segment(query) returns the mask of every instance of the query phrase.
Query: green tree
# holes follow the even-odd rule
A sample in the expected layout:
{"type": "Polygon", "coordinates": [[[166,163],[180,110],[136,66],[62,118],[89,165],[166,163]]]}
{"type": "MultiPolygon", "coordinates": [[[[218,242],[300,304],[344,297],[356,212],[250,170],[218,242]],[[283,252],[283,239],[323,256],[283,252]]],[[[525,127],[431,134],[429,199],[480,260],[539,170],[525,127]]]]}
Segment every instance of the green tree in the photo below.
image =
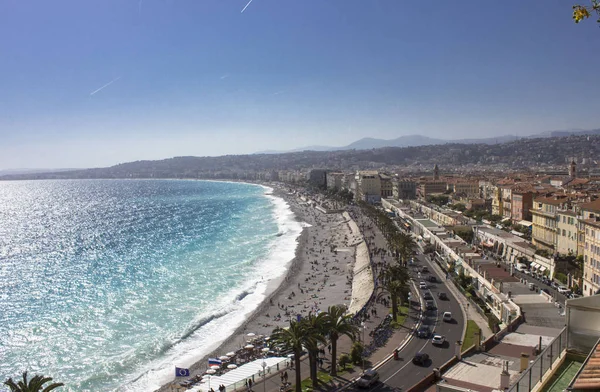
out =
{"type": "Polygon", "coordinates": [[[304,323],[291,320],[288,328],[276,328],[273,332],[271,340],[275,345],[281,345],[284,349],[292,351],[294,355],[295,369],[295,392],[302,392],[301,383],[302,382],[300,360],[304,342],[306,341],[306,338],[309,333],[306,329],[306,324],[304,323]]]}
{"type": "Polygon", "coordinates": [[[15,383],[12,378],[10,378],[4,382],[4,385],[8,386],[11,392],[48,392],[65,385],[62,383],[51,383],[50,385],[44,386],[44,384],[52,381],[52,377],[45,377],[41,375],[36,375],[30,380],[27,379],[27,370],[22,375],[22,380],[15,383]]]}
{"type": "Polygon", "coordinates": [[[336,358],[337,352],[337,342],[340,337],[344,335],[348,336],[354,341],[359,333],[359,329],[357,325],[352,324],[352,316],[345,314],[346,310],[345,306],[334,305],[334,306],[329,307],[326,313],[326,319],[327,321],[326,328],[331,344],[331,351],[332,359],[330,376],[336,376],[337,374],[336,358]]]}
{"type": "Polygon", "coordinates": [[[364,350],[364,346],[362,342],[354,342],[351,349],[350,355],[350,359],[351,359],[353,363],[358,364],[360,363],[363,357],[364,350]]]}
{"type": "Polygon", "coordinates": [[[319,350],[319,343],[326,343],[325,334],[327,323],[327,314],[323,312],[317,315],[309,313],[308,317],[302,319],[301,324],[303,324],[305,333],[303,335],[302,339],[303,346],[307,349],[309,356],[309,361],[310,377],[312,381],[313,388],[317,388],[318,386],[317,362],[319,350]]]}
{"type": "Polygon", "coordinates": [[[407,284],[402,282],[398,280],[385,280],[379,288],[380,292],[378,295],[379,298],[386,294],[385,293],[389,294],[391,300],[393,321],[396,321],[398,312],[398,299],[405,298],[408,294],[409,290],[407,284]]]}
{"type": "Polygon", "coordinates": [[[350,363],[350,358],[348,354],[341,354],[339,358],[339,366],[342,367],[342,370],[345,370],[346,366],[350,363]]]}

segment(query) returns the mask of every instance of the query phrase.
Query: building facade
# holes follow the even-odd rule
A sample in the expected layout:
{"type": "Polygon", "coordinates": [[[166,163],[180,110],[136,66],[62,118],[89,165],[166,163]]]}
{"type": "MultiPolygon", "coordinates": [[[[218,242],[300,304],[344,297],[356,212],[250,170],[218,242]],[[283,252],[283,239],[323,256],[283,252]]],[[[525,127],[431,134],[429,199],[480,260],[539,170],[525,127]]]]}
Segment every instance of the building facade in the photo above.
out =
{"type": "Polygon", "coordinates": [[[397,200],[412,200],[416,198],[417,183],[414,181],[406,179],[400,180],[393,180],[393,198],[397,200]]]}
{"type": "Polygon", "coordinates": [[[479,183],[474,181],[458,181],[453,184],[449,184],[452,188],[452,190],[455,195],[467,198],[479,198],[480,194],[479,183]]]}
{"type": "Polygon", "coordinates": [[[338,190],[342,189],[344,184],[343,184],[345,176],[344,173],[334,172],[330,173],[327,173],[326,177],[327,179],[327,189],[333,189],[338,190]]]}
{"type": "Polygon", "coordinates": [[[512,190],[511,211],[511,218],[514,223],[524,220],[531,221],[531,214],[530,210],[532,209],[533,201],[533,193],[529,191],[512,190]]]}
{"type": "Polygon", "coordinates": [[[590,296],[596,294],[600,288],[600,198],[592,202],[581,205],[581,217],[580,227],[583,234],[583,250],[584,260],[583,283],[583,296],[590,296]]]}
{"type": "Polygon", "coordinates": [[[313,169],[309,171],[308,176],[308,182],[313,185],[320,187],[326,187],[327,185],[327,171],[323,169],[313,169]]]}
{"type": "Polygon", "coordinates": [[[418,188],[418,197],[425,198],[430,195],[435,194],[443,194],[447,189],[447,185],[446,181],[436,181],[423,181],[419,183],[418,188]]]}
{"type": "Polygon", "coordinates": [[[600,288],[600,217],[595,217],[589,219],[583,220],[583,224],[585,235],[584,251],[583,292],[583,296],[590,296],[596,294],[600,288]]]}
{"type": "Polygon", "coordinates": [[[556,252],[563,255],[578,255],[578,226],[579,224],[577,214],[571,210],[558,209],[556,216],[557,217],[556,240],[556,252]]]}
{"type": "Polygon", "coordinates": [[[393,196],[393,186],[392,179],[389,175],[383,174],[379,174],[380,179],[381,195],[380,193],[381,198],[392,198],[393,196]]]}
{"type": "Polygon", "coordinates": [[[532,241],[535,246],[553,253],[555,251],[557,228],[557,213],[560,206],[568,201],[567,197],[563,196],[553,196],[551,197],[539,197],[534,199],[533,206],[531,210],[533,227],[532,228],[532,241]]]}
{"type": "Polygon", "coordinates": [[[380,202],[381,198],[381,182],[379,174],[377,171],[358,171],[355,176],[357,191],[357,199],[370,203],[376,203],[380,202]]]}

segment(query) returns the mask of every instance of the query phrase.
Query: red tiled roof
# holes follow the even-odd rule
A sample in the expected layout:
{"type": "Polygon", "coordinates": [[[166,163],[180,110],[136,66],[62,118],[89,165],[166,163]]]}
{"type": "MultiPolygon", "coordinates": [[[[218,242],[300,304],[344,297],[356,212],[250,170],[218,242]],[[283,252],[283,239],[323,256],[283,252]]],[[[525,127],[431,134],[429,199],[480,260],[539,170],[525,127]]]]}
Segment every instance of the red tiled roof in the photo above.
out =
{"type": "Polygon", "coordinates": [[[596,390],[600,390],[600,345],[597,345],[594,351],[584,365],[582,370],[573,385],[574,389],[596,390]]]}
{"type": "Polygon", "coordinates": [[[559,205],[569,200],[568,196],[559,195],[558,196],[542,197],[535,198],[535,202],[554,205],[559,205]]]}
{"type": "Polygon", "coordinates": [[[600,212],[600,199],[598,199],[592,202],[583,204],[580,206],[582,209],[596,211],[596,212],[600,212]]]}

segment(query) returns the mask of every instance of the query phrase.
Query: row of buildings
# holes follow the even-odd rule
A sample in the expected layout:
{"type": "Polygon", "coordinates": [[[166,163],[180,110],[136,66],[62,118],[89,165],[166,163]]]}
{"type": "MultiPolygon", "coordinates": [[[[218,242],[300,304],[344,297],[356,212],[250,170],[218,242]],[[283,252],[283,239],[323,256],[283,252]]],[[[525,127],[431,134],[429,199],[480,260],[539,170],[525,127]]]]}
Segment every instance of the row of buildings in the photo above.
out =
{"type": "Polygon", "coordinates": [[[536,248],[538,253],[550,258],[556,258],[564,256],[580,257],[584,263],[581,273],[581,288],[585,296],[600,291],[600,179],[578,177],[576,161],[571,160],[567,170],[553,175],[518,174],[502,178],[473,177],[442,176],[436,164],[430,177],[415,177],[375,170],[348,172],[339,172],[316,169],[305,172],[286,172],[272,173],[269,179],[290,182],[306,181],[322,188],[339,190],[344,189],[353,193],[355,199],[378,204],[382,199],[405,200],[425,200],[431,196],[446,194],[452,204],[463,204],[466,209],[485,210],[500,220],[505,228],[520,226],[531,230],[531,245],[536,248]]]}

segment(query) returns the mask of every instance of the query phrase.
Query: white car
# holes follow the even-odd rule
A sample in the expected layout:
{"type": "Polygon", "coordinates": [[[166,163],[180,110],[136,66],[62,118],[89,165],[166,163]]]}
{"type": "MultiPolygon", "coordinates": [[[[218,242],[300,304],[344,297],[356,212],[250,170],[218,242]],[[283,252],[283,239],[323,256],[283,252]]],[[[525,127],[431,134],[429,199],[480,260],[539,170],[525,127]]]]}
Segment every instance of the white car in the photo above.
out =
{"type": "Polygon", "coordinates": [[[427,284],[425,282],[421,281],[419,284],[419,288],[422,289],[427,289],[427,284]]]}
{"type": "Polygon", "coordinates": [[[432,341],[431,341],[433,345],[443,345],[445,341],[445,338],[442,336],[437,334],[433,336],[432,341]]]}
{"type": "Polygon", "coordinates": [[[443,315],[443,320],[444,322],[448,322],[452,321],[452,313],[450,312],[444,312],[443,315]]]}
{"type": "Polygon", "coordinates": [[[557,290],[558,290],[559,293],[564,294],[569,294],[570,292],[570,291],[567,287],[563,286],[559,286],[557,290]]]}

